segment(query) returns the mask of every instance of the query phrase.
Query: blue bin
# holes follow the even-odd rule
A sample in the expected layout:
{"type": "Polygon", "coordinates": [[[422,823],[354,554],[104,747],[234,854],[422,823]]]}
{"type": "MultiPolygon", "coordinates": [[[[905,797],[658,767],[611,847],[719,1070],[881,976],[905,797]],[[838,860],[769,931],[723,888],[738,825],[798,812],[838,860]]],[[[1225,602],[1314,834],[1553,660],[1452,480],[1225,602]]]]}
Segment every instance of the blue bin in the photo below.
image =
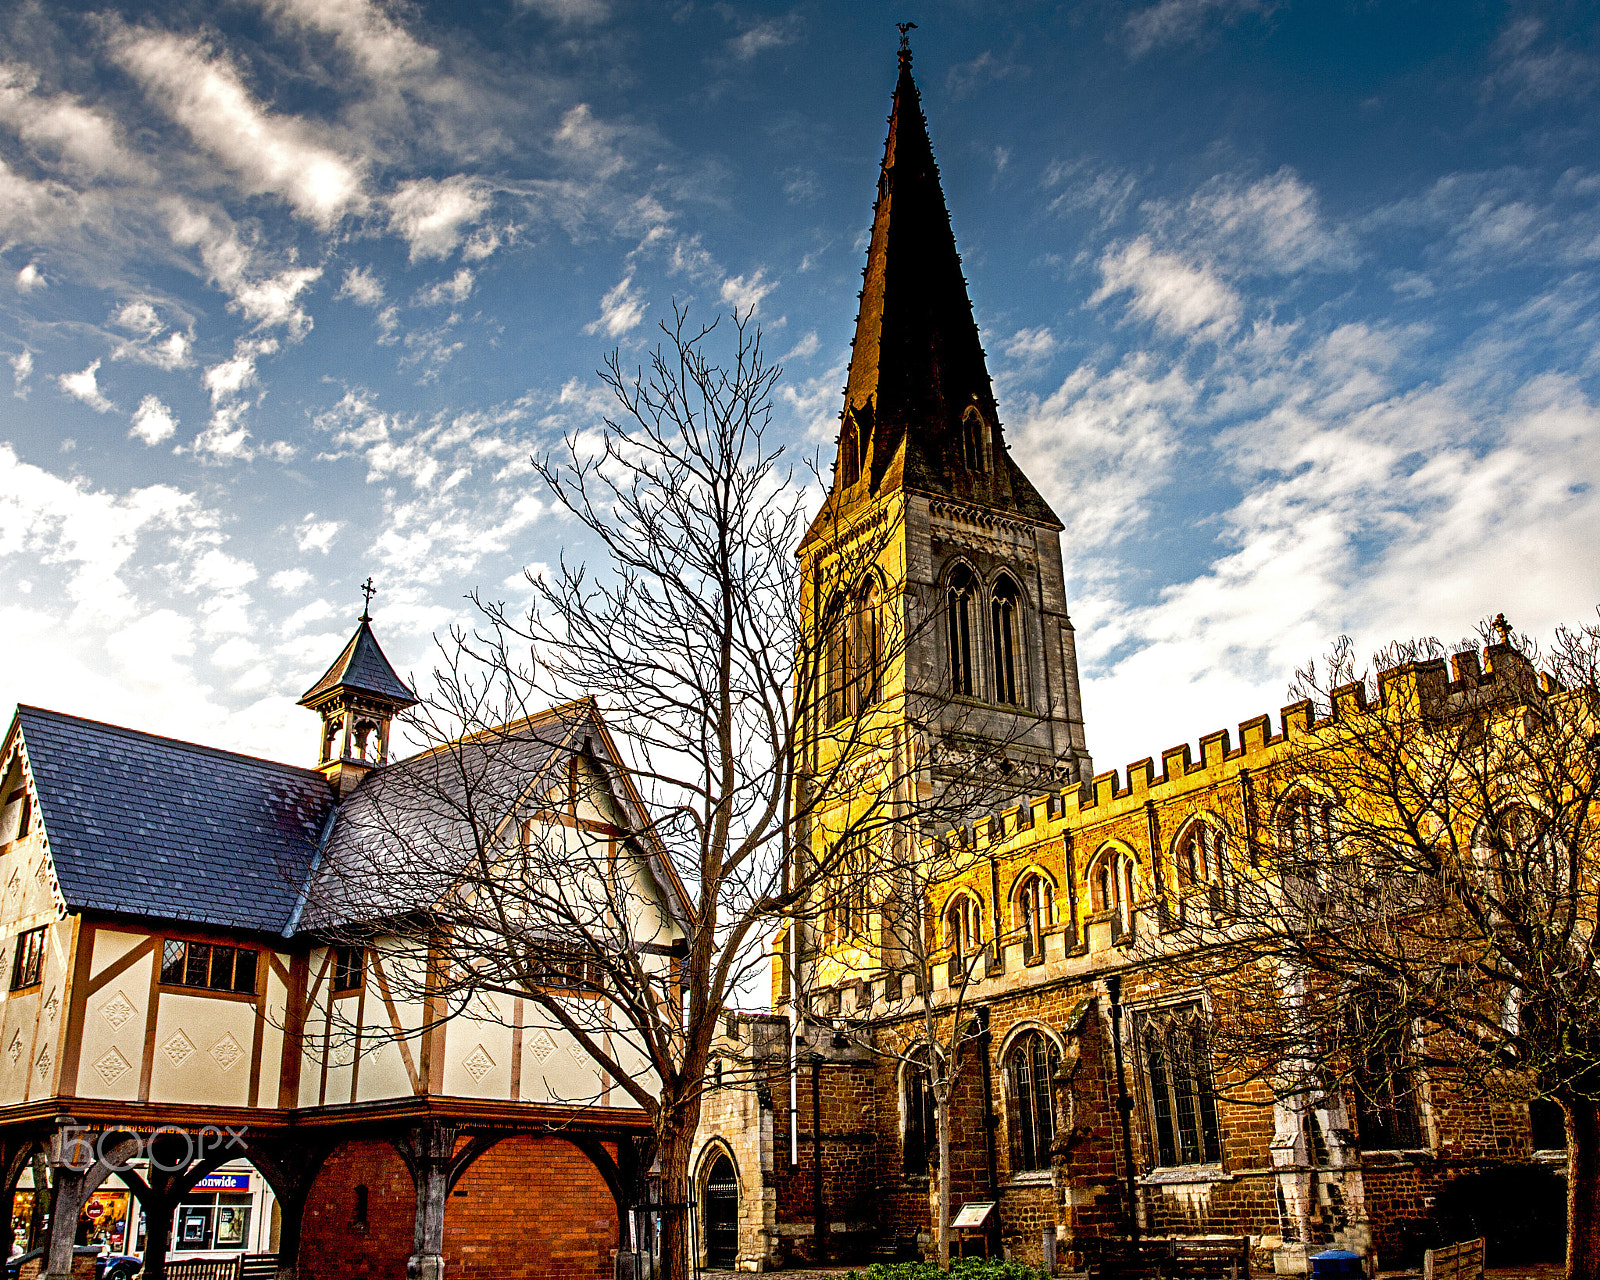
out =
{"type": "Polygon", "coordinates": [[[1364,1280],[1364,1272],[1361,1255],[1346,1250],[1332,1249],[1312,1256],[1310,1263],[1311,1280],[1364,1280]]]}

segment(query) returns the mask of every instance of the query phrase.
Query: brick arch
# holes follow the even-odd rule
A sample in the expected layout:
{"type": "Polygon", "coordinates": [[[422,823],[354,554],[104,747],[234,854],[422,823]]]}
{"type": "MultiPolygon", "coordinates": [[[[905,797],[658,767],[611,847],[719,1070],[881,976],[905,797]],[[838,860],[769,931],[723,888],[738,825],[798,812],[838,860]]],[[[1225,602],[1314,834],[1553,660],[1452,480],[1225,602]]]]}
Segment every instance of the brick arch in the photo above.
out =
{"type": "MultiPolygon", "coordinates": [[[[618,1200],[599,1163],[576,1142],[552,1135],[508,1135],[484,1149],[456,1179],[446,1204],[444,1243],[446,1274],[456,1280],[558,1280],[609,1276],[619,1233],[618,1200]]],[[[412,1248],[416,1191],[404,1162],[386,1138],[348,1139],[329,1153],[307,1195],[299,1257],[299,1280],[403,1276],[412,1248]],[[357,1186],[368,1187],[366,1228],[353,1221],[357,1186]]],[[[616,1167],[607,1143],[596,1145],[616,1167]]]]}

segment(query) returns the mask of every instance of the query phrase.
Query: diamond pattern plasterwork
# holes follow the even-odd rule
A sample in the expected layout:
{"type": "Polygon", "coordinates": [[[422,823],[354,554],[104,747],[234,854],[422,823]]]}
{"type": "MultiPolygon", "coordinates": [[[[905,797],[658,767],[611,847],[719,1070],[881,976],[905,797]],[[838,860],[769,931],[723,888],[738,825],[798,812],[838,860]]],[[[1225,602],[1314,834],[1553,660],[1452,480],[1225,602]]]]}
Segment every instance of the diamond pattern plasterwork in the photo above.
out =
{"type": "Polygon", "coordinates": [[[547,1060],[554,1051],[556,1046],[551,1036],[543,1028],[533,1032],[528,1041],[529,1050],[537,1061],[542,1064],[547,1060]]]}
{"type": "Polygon", "coordinates": [[[482,1080],[495,1065],[494,1061],[482,1044],[478,1044],[472,1053],[464,1059],[462,1065],[475,1083],[481,1083],[482,1080]]]}
{"type": "Polygon", "coordinates": [[[228,1071],[244,1057],[245,1051],[243,1047],[231,1033],[225,1033],[208,1051],[209,1055],[224,1072],[228,1071]]]}
{"type": "Polygon", "coordinates": [[[174,1066],[180,1066],[196,1052],[196,1046],[181,1028],[165,1041],[160,1047],[174,1066]]]}
{"type": "Polygon", "coordinates": [[[48,1080],[52,1060],[48,1044],[41,1049],[36,1062],[37,1070],[41,1081],[48,1080]]]}
{"type": "Polygon", "coordinates": [[[114,1031],[120,1030],[134,1015],[136,1011],[130,1000],[124,993],[119,990],[100,1008],[100,1013],[114,1031]]]}
{"type": "Polygon", "coordinates": [[[54,1022],[60,1010],[60,999],[56,989],[52,988],[44,1004],[44,1013],[49,1021],[54,1022]]]}
{"type": "Polygon", "coordinates": [[[18,1063],[23,1052],[20,1031],[17,1031],[8,1045],[7,1052],[14,1067],[18,1063]]]}
{"type": "Polygon", "coordinates": [[[131,1063],[113,1046],[92,1065],[107,1086],[113,1084],[131,1069],[131,1063]]]}

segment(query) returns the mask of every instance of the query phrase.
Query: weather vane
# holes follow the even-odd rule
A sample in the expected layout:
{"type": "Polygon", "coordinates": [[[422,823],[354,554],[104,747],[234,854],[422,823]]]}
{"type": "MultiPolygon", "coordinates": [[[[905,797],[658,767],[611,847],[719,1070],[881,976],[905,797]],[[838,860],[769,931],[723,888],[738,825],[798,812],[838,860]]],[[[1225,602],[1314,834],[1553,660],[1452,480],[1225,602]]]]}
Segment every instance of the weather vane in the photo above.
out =
{"type": "Polygon", "coordinates": [[[377,589],[374,585],[370,575],[360,587],[364,597],[364,607],[363,612],[359,620],[363,622],[370,622],[370,602],[377,589]]]}
{"type": "Polygon", "coordinates": [[[1511,634],[1512,628],[1503,611],[1492,618],[1491,625],[1499,634],[1501,644],[1509,644],[1511,640],[1511,634]]]}
{"type": "Polygon", "coordinates": [[[900,52],[909,55],[910,51],[908,32],[916,28],[916,24],[911,22],[896,23],[900,36],[900,52]]]}

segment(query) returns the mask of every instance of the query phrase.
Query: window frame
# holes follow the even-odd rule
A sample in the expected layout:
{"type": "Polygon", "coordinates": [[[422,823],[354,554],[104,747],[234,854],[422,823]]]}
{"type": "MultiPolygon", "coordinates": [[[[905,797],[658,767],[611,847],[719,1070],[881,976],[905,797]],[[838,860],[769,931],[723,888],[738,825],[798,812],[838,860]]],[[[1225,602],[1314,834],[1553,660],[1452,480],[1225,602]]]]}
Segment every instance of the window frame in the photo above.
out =
{"type": "Polygon", "coordinates": [[[1017,926],[1023,932],[1024,963],[1029,964],[1042,963],[1044,956],[1044,937],[1055,929],[1058,922],[1056,903],[1056,887],[1052,879],[1040,868],[1028,868],[1019,878],[1013,896],[1013,911],[1017,926]]]}
{"type": "Polygon", "coordinates": [[[930,1052],[927,1045],[913,1050],[904,1064],[901,1075],[900,1106],[903,1176],[914,1179],[928,1179],[938,1162],[936,1103],[931,1086],[931,1068],[926,1060],[930,1052]]]}
{"type": "Polygon", "coordinates": [[[1038,1026],[1026,1026],[1013,1034],[1005,1048],[1002,1069],[1006,1084],[1007,1115],[1010,1129],[1010,1155],[1012,1176],[1048,1173],[1052,1166],[1052,1149],[1055,1139],[1054,1079],[1060,1067],[1061,1047],[1038,1026]]]}
{"type": "Polygon", "coordinates": [[[330,948],[330,988],[333,995],[338,996],[358,995],[364,988],[366,976],[366,947],[334,946],[330,948]],[[355,958],[351,965],[351,955],[355,958]]]}
{"type": "Polygon", "coordinates": [[[974,603],[979,597],[979,585],[975,574],[964,564],[957,564],[947,579],[945,590],[946,657],[949,668],[949,685],[952,696],[978,698],[977,670],[973,662],[974,603]]]}
{"type": "Polygon", "coordinates": [[[1204,1031],[1206,1011],[1205,999],[1196,996],[1149,1007],[1138,1007],[1128,1010],[1138,1080],[1145,1099],[1144,1120],[1153,1170],[1192,1170],[1224,1167],[1224,1146],[1220,1102],[1204,1031]],[[1188,1039],[1190,1052],[1180,1052],[1179,1037],[1188,1039]],[[1181,1074],[1173,1066],[1185,1067],[1181,1074]],[[1159,1051],[1159,1064],[1153,1051],[1159,1051]]]}
{"type": "Polygon", "coordinates": [[[188,994],[205,994],[217,998],[255,999],[259,994],[264,966],[262,962],[263,950],[228,942],[213,942],[167,936],[161,939],[158,979],[161,986],[179,989],[188,994]],[[214,972],[218,952],[231,952],[228,968],[228,985],[217,985],[214,972]],[[240,959],[246,956],[251,957],[248,965],[249,986],[240,986],[240,959]],[[204,981],[190,980],[203,963],[204,981]],[[197,949],[204,949],[204,960],[200,961],[197,949]]]}
{"type": "Polygon", "coordinates": [[[1023,653],[1024,605],[1021,587],[1010,573],[1001,572],[990,592],[990,652],[994,686],[993,702],[1018,708],[1026,705],[1023,653]]]}
{"type": "Polygon", "coordinates": [[[16,936],[16,941],[10,991],[16,993],[41,985],[47,946],[48,924],[21,931],[16,936]]]}

